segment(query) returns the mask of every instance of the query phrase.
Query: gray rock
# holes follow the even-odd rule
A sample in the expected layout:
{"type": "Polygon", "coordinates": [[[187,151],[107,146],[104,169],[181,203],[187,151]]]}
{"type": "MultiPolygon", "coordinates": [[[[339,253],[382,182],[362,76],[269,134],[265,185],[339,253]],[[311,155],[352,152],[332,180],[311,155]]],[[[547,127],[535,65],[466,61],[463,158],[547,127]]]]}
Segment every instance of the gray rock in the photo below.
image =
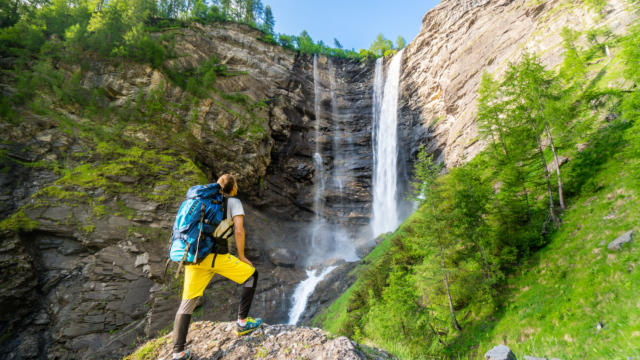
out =
{"type": "Polygon", "coordinates": [[[543,358],[531,356],[524,356],[524,360],[548,360],[547,358],[543,358]]]}
{"type": "Polygon", "coordinates": [[[608,249],[611,250],[622,250],[622,246],[627,243],[631,242],[633,240],[633,236],[636,232],[634,230],[630,230],[620,236],[610,243],[608,245],[608,249]]]}
{"type": "Polygon", "coordinates": [[[508,346],[504,345],[498,345],[486,352],[484,356],[486,360],[517,360],[515,355],[508,346]]]}
{"type": "MultiPolygon", "coordinates": [[[[558,165],[555,160],[553,160],[551,161],[548,166],[548,171],[551,172],[556,172],[558,165]]],[[[565,156],[558,156],[558,160],[560,167],[561,167],[569,161],[569,158],[565,156]]]]}
{"type": "Polygon", "coordinates": [[[275,249],[269,252],[268,255],[271,262],[276,266],[291,267],[295,266],[298,256],[293,250],[284,248],[278,248],[280,249],[275,249]]]}
{"type": "Polygon", "coordinates": [[[71,217],[72,213],[71,209],[67,207],[51,207],[53,208],[49,208],[40,216],[43,218],[56,221],[62,221],[66,220],[71,217]]]}
{"type": "MultiPolygon", "coordinates": [[[[378,359],[393,359],[390,355],[382,351],[372,348],[367,348],[367,355],[361,352],[354,343],[344,336],[332,338],[320,329],[285,325],[264,325],[250,335],[243,337],[237,337],[233,331],[235,326],[233,322],[214,322],[205,321],[192,323],[189,331],[190,347],[192,354],[201,359],[253,359],[257,358],[285,360],[292,359],[338,359],[343,360],[378,359]]],[[[171,358],[172,346],[169,335],[164,336],[158,351],[157,359],[171,358]]]]}
{"type": "Polygon", "coordinates": [[[141,254],[136,257],[135,264],[134,266],[137,267],[141,266],[146,265],[149,263],[149,253],[145,252],[146,253],[141,254]]]}

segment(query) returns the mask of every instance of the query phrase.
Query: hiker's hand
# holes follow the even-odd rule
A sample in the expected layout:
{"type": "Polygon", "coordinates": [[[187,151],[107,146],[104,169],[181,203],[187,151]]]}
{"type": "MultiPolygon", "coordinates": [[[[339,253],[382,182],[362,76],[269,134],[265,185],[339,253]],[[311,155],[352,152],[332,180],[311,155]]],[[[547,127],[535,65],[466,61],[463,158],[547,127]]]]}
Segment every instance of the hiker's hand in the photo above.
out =
{"type": "Polygon", "coordinates": [[[241,260],[241,261],[250,265],[253,266],[253,264],[244,256],[240,257],[239,256],[239,260],[241,260]]]}

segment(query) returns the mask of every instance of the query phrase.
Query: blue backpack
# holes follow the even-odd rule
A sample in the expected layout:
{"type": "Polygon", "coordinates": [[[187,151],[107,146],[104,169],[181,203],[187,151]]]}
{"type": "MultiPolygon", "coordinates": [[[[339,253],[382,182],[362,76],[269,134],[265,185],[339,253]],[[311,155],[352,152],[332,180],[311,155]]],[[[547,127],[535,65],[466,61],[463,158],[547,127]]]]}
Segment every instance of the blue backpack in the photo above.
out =
{"type": "Polygon", "coordinates": [[[221,192],[220,184],[214,183],[213,184],[192,186],[187,192],[186,199],[181,205],[174,223],[169,256],[171,261],[180,262],[179,272],[184,262],[191,263],[197,263],[216,250],[216,238],[212,237],[215,230],[222,220],[226,218],[227,199],[221,192]]]}

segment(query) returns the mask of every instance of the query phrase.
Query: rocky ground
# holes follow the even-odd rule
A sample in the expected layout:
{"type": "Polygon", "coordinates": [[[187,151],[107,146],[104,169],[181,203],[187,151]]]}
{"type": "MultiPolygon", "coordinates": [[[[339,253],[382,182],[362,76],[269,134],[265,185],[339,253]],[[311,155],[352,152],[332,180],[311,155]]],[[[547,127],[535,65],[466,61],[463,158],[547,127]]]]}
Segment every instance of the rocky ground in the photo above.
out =
{"type": "MultiPolygon", "coordinates": [[[[250,335],[239,337],[235,334],[235,322],[214,322],[204,321],[191,324],[187,344],[191,351],[193,360],[246,359],[310,359],[325,360],[391,359],[390,355],[382,351],[357,344],[344,337],[332,337],[320,329],[287,325],[264,325],[250,335]]],[[[171,333],[163,337],[151,341],[143,345],[134,353],[126,358],[127,360],[170,359],[172,352],[172,344],[171,333]]]]}

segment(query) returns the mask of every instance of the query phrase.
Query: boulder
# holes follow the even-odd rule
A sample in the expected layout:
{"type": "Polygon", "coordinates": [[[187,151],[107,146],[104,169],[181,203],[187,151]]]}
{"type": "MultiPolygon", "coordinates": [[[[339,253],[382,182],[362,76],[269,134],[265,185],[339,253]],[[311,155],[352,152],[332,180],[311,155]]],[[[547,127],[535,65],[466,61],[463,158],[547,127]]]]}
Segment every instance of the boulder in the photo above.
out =
{"type": "Polygon", "coordinates": [[[485,353],[485,360],[517,360],[515,355],[508,346],[504,345],[498,345],[493,348],[485,353]]]}
{"type": "MultiPolygon", "coordinates": [[[[251,334],[243,337],[235,336],[235,322],[216,322],[204,321],[193,323],[190,328],[187,341],[193,356],[199,359],[324,359],[328,360],[393,359],[390,355],[380,350],[368,347],[366,356],[361,350],[358,345],[344,336],[338,337],[330,336],[320,329],[316,328],[299,327],[288,325],[263,325],[251,334]]],[[[149,354],[154,358],[163,359],[171,357],[172,350],[171,333],[159,339],[152,340],[155,346],[146,346],[146,352],[150,348],[154,348],[153,353],[149,354]]],[[[145,345],[142,345],[139,351],[145,351],[145,345]]]]}
{"type": "Polygon", "coordinates": [[[569,158],[565,156],[558,156],[558,164],[556,163],[555,159],[551,161],[548,165],[548,171],[552,173],[556,172],[557,168],[558,170],[558,165],[559,162],[559,166],[561,167],[569,161],[569,158]]]}
{"type": "Polygon", "coordinates": [[[630,230],[621,235],[613,241],[612,242],[608,244],[608,249],[611,250],[622,250],[622,246],[627,243],[631,242],[633,240],[633,236],[636,232],[634,230],[630,230]]]}

